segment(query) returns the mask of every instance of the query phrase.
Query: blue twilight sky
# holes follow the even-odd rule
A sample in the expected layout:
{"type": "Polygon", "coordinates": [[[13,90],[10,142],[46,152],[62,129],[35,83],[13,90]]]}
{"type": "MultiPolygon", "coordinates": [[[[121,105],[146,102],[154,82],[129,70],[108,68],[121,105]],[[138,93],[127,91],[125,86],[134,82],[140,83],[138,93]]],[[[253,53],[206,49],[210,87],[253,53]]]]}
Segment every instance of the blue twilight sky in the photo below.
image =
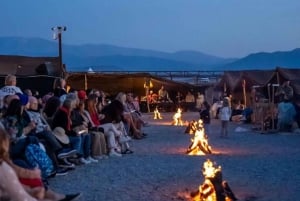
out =
{"type": "Polygon", "coordinates": [[[182,50],[192,50],[223,57],[241,57],[253,53],[263,51],[267,52],[291,50],[300,46],[300,0],[0,0],[0,36],[12,36],[37,37],[52,40],[52,32],[50,28],[57,25],[66,25],[68,29],[63,35],[63,43],[74,44],[83,44],[87,43],[100,44],[107,44],[137,48],[150,49],[171,52],[182,50]]]}

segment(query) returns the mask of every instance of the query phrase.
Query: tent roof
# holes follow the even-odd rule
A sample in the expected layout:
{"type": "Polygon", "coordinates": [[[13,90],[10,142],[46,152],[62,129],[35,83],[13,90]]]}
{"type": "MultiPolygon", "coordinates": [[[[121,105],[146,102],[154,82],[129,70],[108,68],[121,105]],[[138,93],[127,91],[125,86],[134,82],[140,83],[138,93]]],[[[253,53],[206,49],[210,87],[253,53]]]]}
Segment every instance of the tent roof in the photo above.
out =
{"type": "Polygon", "coordinates": [[[121,91],[132,91],[141,94],[145,94],[144,84],[147,79],[150,79],[154,87],[150,90],[158,91],[162,84],[166,89],[180,91],[187,91],[196,87],[189,84],[177,82],[159,77],[154,76],[148,73],[129,73],[131,74],[126,73],[122,74],[123,73],[102,74],[96,73],[98,74],[88,73],[70,73],[67,78],[67,83],[72,87],[76,89],[95,88],[103,90],[111,93],[115,93],[121,91]]]}
{"type": "Polygon", "coordinates": [[[247,70],[243,71],[225,71],[223,76],[220,82],[216,85],[219,87],[223,87],[226,82],[226,87],[231,91],[239,90],[242,86],[242,83],[244,79],[246,82],[246,87],[250,87],[254,85],[258,85],[263,86],[267,84],[270,80],[274,74],[274,70],[247,70]]]}

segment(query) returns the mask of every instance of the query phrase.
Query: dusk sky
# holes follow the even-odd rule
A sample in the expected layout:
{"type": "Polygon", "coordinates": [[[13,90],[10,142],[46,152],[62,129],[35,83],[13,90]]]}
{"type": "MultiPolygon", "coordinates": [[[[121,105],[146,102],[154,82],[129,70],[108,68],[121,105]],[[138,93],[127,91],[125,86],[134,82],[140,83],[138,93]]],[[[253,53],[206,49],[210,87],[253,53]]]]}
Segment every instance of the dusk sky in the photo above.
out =
{"type": "Polygon", "coordinates": [[[12,36],[35,37],[52,40],[51,26],[62,25],[67,26],[67,31],[63,33],[63,43],[72,44],[107,44],[125,47],[148,49],[170,52],[182,50],[194,50],[221,57],[243,57],[251,53],[260,52],[287,51],[300,47],[300,0],[41,0],[6,0],[0,2],[0,36],[12,36]]]}

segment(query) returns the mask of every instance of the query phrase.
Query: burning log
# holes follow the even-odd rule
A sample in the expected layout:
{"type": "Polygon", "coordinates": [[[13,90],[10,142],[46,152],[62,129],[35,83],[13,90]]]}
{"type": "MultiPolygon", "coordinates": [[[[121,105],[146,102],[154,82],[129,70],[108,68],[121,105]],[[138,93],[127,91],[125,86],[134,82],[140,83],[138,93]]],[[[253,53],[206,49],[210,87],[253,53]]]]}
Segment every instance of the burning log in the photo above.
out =
{"type": "Polygon", "coordinates": [[[197,191],[191,193],[191,197],[192,197],[194,201],[234,201],[238,200],[235,196],[231,189],[226,181],[223,181],[222,175],[221,166],[217,167],[215,167],[213,163],[208,158],[207,161],[203,163],[202,173],[204,177],[204,181],[202,185],[200,185],[197,191]]]}
{"type": "Polygon", "coordinates": [[[211,148],[208,143],[208,138],[206,134],[205,135],[205,130],[203,126],[203,121],[200,119],[199,119],[196,125],[196,129],[195,134],[193,139],[191,139],[191,143],[187,151],[187,154],[190,155],[202,155],[211,154],[212,152],[211,148]]]}
{"type": "Polygon", "coordinates": [[[154,119],[162,119],[162,117],[158,109],[158,107],[156,107],[154,111],[154,119]]]}
{"type": "Polygon", "coordinates": [[[197,126],[198,122],[194,120],[190,121],[192,122],[189,122],[187,127],[184,133],[189,134],[195,134],[196,130],[197,130],[197,126]]]}
{"type": "Polygon", "coordinates": [[[181,116],[182,112],[181,108],[178,108],[177,111],[173,116],[173,120],[172,125],[179,126],[183,126],[182,114],[181,116]]]}

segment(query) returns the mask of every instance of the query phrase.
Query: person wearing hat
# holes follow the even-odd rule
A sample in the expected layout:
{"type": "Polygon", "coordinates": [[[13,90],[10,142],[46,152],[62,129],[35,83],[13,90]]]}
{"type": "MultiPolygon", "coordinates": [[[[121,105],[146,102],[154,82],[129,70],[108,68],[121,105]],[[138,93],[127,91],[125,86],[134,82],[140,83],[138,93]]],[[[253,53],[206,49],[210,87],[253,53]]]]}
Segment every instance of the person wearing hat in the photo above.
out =
{"type": "Polygon", "coordinates": [[[86,100],[87,98],[86,92],[83,90],[79,90],[77,93],[77,95],[80,101],[81,100],[86,100]]]}

